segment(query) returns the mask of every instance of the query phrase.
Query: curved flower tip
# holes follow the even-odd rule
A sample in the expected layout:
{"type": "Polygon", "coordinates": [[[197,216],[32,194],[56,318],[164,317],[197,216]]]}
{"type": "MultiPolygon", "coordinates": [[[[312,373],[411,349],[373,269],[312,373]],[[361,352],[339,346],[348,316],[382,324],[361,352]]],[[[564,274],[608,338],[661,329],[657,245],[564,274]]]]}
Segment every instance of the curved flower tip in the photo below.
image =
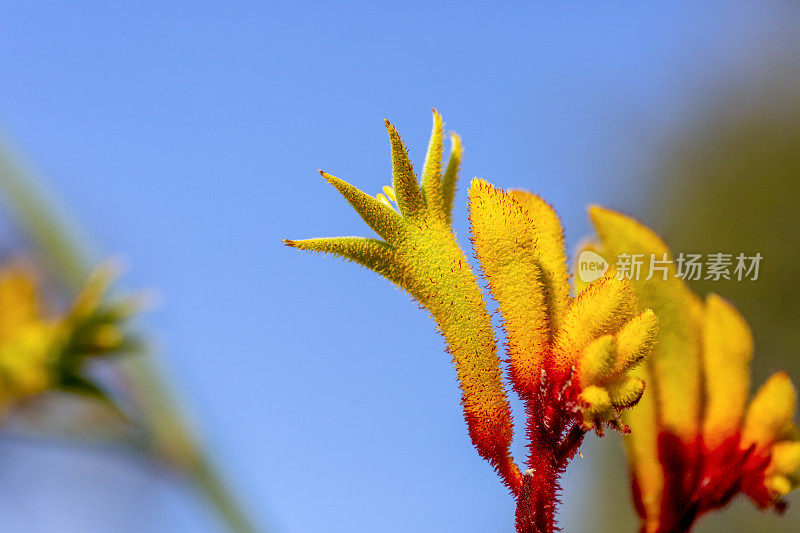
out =
{"type": "Polygon", "coordinates": [[[782,498],[800,485],[800,437],[797,426],[793,420],[796,400],[796,390],[786,372],[780,372],[773,375],[762,387],[752,401],[746,415],[742,431],[742,449],[751,454],[747,465],[751,468],[745,481],[745,492],[762,508],[775,506],[780,510],[784,505],[782,498]]]}

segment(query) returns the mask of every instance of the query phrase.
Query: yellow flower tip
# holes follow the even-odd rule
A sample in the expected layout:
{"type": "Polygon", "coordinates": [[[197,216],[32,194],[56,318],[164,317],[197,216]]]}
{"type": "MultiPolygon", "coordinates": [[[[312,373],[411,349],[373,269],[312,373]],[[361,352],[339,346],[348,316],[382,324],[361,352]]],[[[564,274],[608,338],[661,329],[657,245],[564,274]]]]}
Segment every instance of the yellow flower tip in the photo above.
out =
{"type": "Polygon", "coordinates": [[[92,336],[92,343],[99,349],[107,351],[112,351],[121,345],[124,340],[124,334],[121,328],[115,325],[110,324],[106,324],[98,327],[92,336]]]}
{"type": "Polygon", "coordinates": [[[394,190],[391,186],[385,185],[382,189],[385,196],[390,200],[394,202],[396,199],[394,190]]]}
{"type": "Polygon", "coordinates": [[[364,192],[347,182],[320,170],[320,172],[324,179],[339,192],[373,231],[387,241],[393,241],[402,231],[403,221],[401,216],[390,206],[385,205],[377,198],[364,192]]]}
{"type": "Polygon", "coordinates": [[[96,311],[106,296],[111,286],[122,270],[122,261],[118,259],[112,259],[106,261],[91,273],[85,287],[76,297],[69,317],[73,320],[79,317],[85,317],[96,311]]]}
{"type": "Polygon", "coordinates": [[[638,253],[638,247],[645,244],[649,253],[653,253],[660,257],[664,253],[670,255],[668,248],[660,236],[651,229],[635,219],[618,211],[594,204],[589,206],[588,211],[589,217],[596,229],[601,240],[605,243],[609,240],[618,244],[624,244],[623,248],[617,251],[621,253],[638,253]],[[635,245],[636,249],[628,246],[635,245]]]}
{"type": "Polygon", "coordinates": [[[132,295],[127,295],[123,298],[115,301],[110,304],[113,310],[113,315],[117,320],[122,321],[144,312],[153,310],[161,306],[163,299],[159,291],[151,290],[144,290],[132,295]]]}
{"type": "Polygon", "coordinates": [[[779,500],[785,496],[797,486],[797,482],[783,475],[774,475],[766,478],[764,483],[774,500],[779,500]]]}
{"type": "Polygon", "coordinates": [[[788,375],[784,372],[778,372],[769,378],[754,397],[746,414],[742,436],[744,448],[755,444],[757,452],[765,450],[775,442],[793,437],[796,433],[796,427],[793,421],[796,399],[796,391],[788,375]]]}
{"type": "Polygon", "coordinates": [[[637,377],[627,376],[623,376],[608,384],[608,390],[610,399],[613,406],[619,409],[623,409],[631,407],[637,404],[644,394],[645,388],[645,382],[637,377]]]}
{"type": "Polygon", "coordinates": [[[701,352],[705,371],[705,416],[703,428],[705,442],[712,448],[721,444],[730,435],[739,432],[750,389],[750,363],[753,353],[753,338],[746,320],[729,302],[714,294],[709,294],[702,309],[701,325],[702,329],[701,352]]]}
{"type": "Polygon", "coordinates": [[[608,390],[599,386],[590,386],[583,389],[579,397],[579,401],[582,406],[581,411],[584,418],[584,427],[588,429],[595,427],[599,427],[605,422],[614,419],[616,414],[614,410],[608,390]]]}
{"type": "Polygon", "coordinates": [[[460,157],[463,151],[463,148],[460,136],[455,132],[450,132],[451,146],[451,153],[460,157]]]}
{"type": "Polygon", "coordinates": [[[442,208],[445,215],[445,221],[450,224],[452,216],[452,210],[459,170],[463,151],[460,138],[457,134],[451,132],[451,153],[447,164],[441,178],[442,200],[442,208]]]}
{"type": "Polygon", "coordinates": [[[651,355],[655,347],[658,331],[658,318],[650,308],[625,323],[617,335],[617,359],[615,372],[621,374],[626,373],[636,367],[642,360],[651,355]]]}
{"type": "Polygon", "coordinates": [[[319,174],[330,184],[338,189],[341,184],[349,185],[339,178],[322,170],[318,170],[319,174]]]}
{"type": "Polygon", "coordinates": [[[787,441],[776,443],[772,449],[771,461],[767,471],[767,475],[778,474],[786,476],[797,476],[800,472],[800,441],[787,441]]]}
{"type": "Polygon", "coordinates": [[[595,384],[601,384],[614,373],[615,364],[617,356],[617,342],[613,335],[608,334],[600,337],[591,342],[584,350],[581,359],[579,371],[579,376],[580,382],[584,387],[595,384]]]}
{"type": "Polygon", "coordinates": [[[382,203],[387,206],[391,208],[392,207],[387,197],[380,193],[378,193],[377,195],[376,193],[376,198],[382,203]]]}
{"type": "Polygon", "coordinates": [[[706,329],[725,338],[719,340],[719,344],[725,344],[727,348],[734,347],[743,353],[742,357],[749,362],[752,356],[754,342],[750,328],[746,320],[730,302],[716,294],[712,293],[707,295],[705,303],[706,307],[705,322],[706,329]]]}
{"type": "Polygon", "coordinates": [[[445,190],[443,186],[442,166],[443,162],[443,139],[444,133],[442,116],[432,107],[433,125],[423,167],[421,188],[428,213],[437,219],[446,220],[448,216],[445,190]]]}
{"type": "Polygon", "coordinates": [[[297,245],[297,241],[292,240],[283,238],[285,239],[281,239],[281,240],[285,246],[292,247],[296,247],[297,245]]]}
{"type": "Polygon", "coordinates": [[[622,280],[611,277],[607,277],[594,283],[575,298],[568,307],[561,320],[561,327],[556,339],[555,356],[555,364],[562,372],[579,364],[578,359],[585,348],[593,339],[606,334],[615,334],[623,324],[633,317],[636,309],[636,301],[630,283],[626,280],[622,280]]]}
{"type": "Polygon", "coordinates": [[[409,157],[408,151],[395,127],[387,120],[385,120],[390,142],[393,178],[392,184],[395,191],[396,201],[401,214],[406,218],[415,219],[426,212],[425,205],[425,200],[409,157]]]}
{"type": "Polygon", "coordinates": [[[442,116],[438,111],[438,110],[433,107],[431,107],[431,111],[433,116],[433,124],[434,128],[440,128],[440,130],[443,126],[443,120],[442,116]]]}
{"type": "Polygon", "coordinates": [[[89,276],[89,283],[99,283],[107,286],[117,279],[122,276],[127,269],[128,265],[126,258],[118,255],[105,259],[89,276]]]}

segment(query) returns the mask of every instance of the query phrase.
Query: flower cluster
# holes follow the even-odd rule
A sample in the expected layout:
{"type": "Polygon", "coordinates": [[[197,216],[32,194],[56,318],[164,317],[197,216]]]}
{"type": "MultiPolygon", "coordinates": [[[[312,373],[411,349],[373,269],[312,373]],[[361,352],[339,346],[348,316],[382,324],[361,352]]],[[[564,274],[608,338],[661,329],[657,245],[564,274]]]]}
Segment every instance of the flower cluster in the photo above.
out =
{"type": "MultiPolygon", "coordinates": [[[[660,328],[654,353],[636,372],[651,385],[652,390],[635,409],[623,417],[634,433],[626,441],[633,477],[634,500],[643,523],[643,531],[660,533],[688,531],[699,516],[711,510],[724,506],[738,493],[744,492],[761,508],[784,508],[783,497],[800,483],[800,444],[797,427],[793,421],[796,394],[788,376],[781,372],[773,375],[757,393],[748,406],[749,365],[753,352],[752,335],[746,322],[730,303],[713,293],[702,301],[676,275],[672,265],[669,277],[630,280],[641,306],[650,307],[659,316],[660,328]]],[[[671,258],[668,247],[654,232],[626,216],[596,206],[589,211],[600,241],[587,244],[586,249],[605,256],[624,254],[653,254],[671,258]]]]}
{"type": "Polygon", "coordinates": [[[380,274],[408,292],[430,312],[444,336],[457,371],[469,434],[480,455],[491,463],[517,499],[516,529],[520,532],[553,532],[559,477],[591,428],[601,434],[606,426],[628,431],[618,418],[622,411],[636,404],[645,390],[645,381],[628,373],[652,351],[658,324],[652,310],[640,310],[630,281],[605,276],[575,298],[571,297],[561,221],[551,207],[538,196],[522,191],[503,191],[480,179],[473,180],[469,190],[471,234],[475,252],[492,295],[497,300],[507,338],[508,378],[514,390],[525,401],[530,454],[524,474],[511,456],[512,420],[492,320],[477,279],[451,228],[451,212],[461,154],[460,140],[455,135],[449,162],[443,170],[443,125],[440,115],[434,111],[434,124],[420,185],[398,132],[387,122],[392,155],[393,185],[376,198],[323,171],[322,176],[338,190],[380,238],[345,237],[284,241],[287,245],[304,250],[329,253],[351,260],[380,274]]]}
{"type": "Polygon", "coordinates": [[[108,267],[98,268],[66,314],[55,314],[46,309],[32,269],[17,263],[0,268],[0,386],[0,411],[4,412],[17,403],[51,390],[58,390],[81,394],[107,400],[105,393],[87,374],[86,361],[91,358],[133,350],[138,343],[125,329],[125,322],[138,308],[136,301],[129,296],[108,302],[106,294],[114,272],[108,267]]]}

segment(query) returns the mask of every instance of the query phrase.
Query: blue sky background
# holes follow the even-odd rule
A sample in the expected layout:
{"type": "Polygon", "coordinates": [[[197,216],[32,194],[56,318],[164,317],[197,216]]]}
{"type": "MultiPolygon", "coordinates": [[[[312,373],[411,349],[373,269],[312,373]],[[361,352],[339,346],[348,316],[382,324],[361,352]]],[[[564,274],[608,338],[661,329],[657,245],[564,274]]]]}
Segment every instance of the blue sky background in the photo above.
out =
{"type": "MultiPolygon", "coordinates": [[[[363,223],[315,172],[320,167],[373,193],[391,180],[383,117],[394,121],[420,165],[435,105],[466,145],[462,177],[483,176],[504,187],[524,187],[542,194],[562,214],[571,248],[589,231],[583,207],[600,202],[648,218],[646,164],[666,137],[703,105],[704,98],[765,66],[773,44],[796,28],[798,11],[787,2],[618,4],[613,8],[592,2],[558,7],[550,3],[466,2],[239,3],[140,2],[136,6],[105,2],[0,2],[0,126],[59,195],[105,254],[123,254],[130,264],[127,287],[156,287],[164,303],[145,320],[162,352],[163,362],[221,463],[259,520],[279,532],[500,532],[512,530],[513,502],[468,441],[452,367],[428,316],[376,275],[343,262],[284,249],[281,237],[369,234],[363,223]]],[[[216,523],[179,481],[117,453],[30,443],[0,439],[0,528],[4,531],[216,531],[216,523]]],[[[567,532],[579,530],[591,496],[592,454],[572,467],[567,479],[563,523],[567,532]]],[[[464,181],[456,200],[456,229],[466,244],[464,181]]]]}

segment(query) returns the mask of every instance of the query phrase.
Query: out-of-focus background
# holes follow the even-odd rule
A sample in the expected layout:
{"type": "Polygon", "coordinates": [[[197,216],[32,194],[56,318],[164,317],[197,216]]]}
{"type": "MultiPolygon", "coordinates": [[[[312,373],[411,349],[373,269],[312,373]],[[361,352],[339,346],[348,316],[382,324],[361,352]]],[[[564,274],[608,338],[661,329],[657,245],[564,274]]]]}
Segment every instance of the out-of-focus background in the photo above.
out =
{"type": "MultiPolygon", "coordinates": [[[[393,120],[420,164],[435,105],[466,144],[462,177],[485,176],[501,187],[524,187],[545,196],[562,215],[571,248],[590,231],[584,206],[595,202],[624,210],[661,231],[676,252],[760,252],[764,257],[758,282],[706,282],[694,288],[730,297],[753,324],[757,343],[753,385],[781,367],[800,379],[800,234],[796,227],[800,205],[800,4],[775,1],[556,6],[526,2],[485,5],[462,3],[242,3],[225,7],[204,3],[2,2],[0,10],[0,122],[6,140],[42,178],[99,249],[98,257],[122,253],[130,266],[125,284],[157,288],[163,304],[144,320],[190,413],[245,503],[266,530],[278,532],[413,531],[503,532],[512,530],[513,501],[468,441],[452,367],[428,316],[382,279],[343,261],[297,253],[280,245],[282,237],[365,234],[364,224],[315,172],[322,168],[374,193],[391,179],[383,117],[393,120]]],[[[0,435],[0,531],[220,531],[218,524],[180,480],[110,447],[58,443],[0,435]]],[[[588,441],[567,474],[560,517],[564,531],[635,531],[619,435],[588,441]]],[[[759,514],[745,501],[702,521],[696,531],[796,531],[800,524],[800,501],[795,494],[784,518],[759,514]]],[[[18,249],[25,236],[6,213],[1,216],[0,252],[18,249]]],[[[456,230],[466,245],[464,181],[455,208],[456,230]]]]}

